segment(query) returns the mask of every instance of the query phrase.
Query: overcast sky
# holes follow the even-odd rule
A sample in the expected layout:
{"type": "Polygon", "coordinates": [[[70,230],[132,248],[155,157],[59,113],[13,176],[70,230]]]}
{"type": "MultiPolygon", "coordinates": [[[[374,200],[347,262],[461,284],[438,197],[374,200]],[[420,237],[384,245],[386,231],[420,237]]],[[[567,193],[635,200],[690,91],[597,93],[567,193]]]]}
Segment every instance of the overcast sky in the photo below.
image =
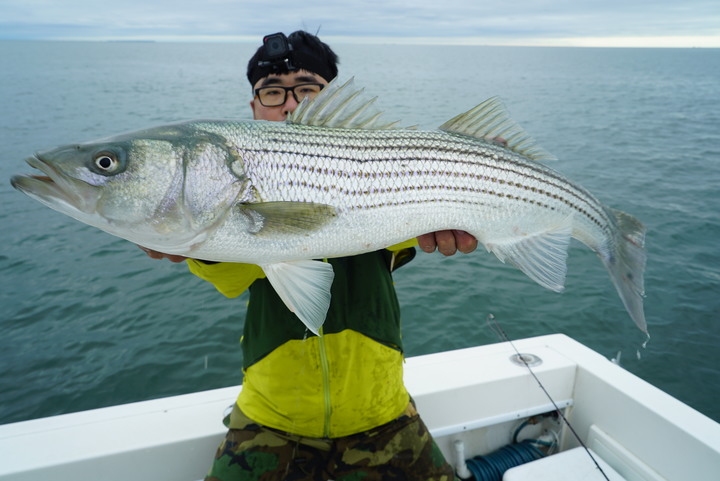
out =
{"type": "Polygon", "coordinates": [[[370,0],[297,0],[290,2],[262,0],[116,0],[107,2],[95,0],[0,0],[0,39],[196,40],[209,41],[246,40],[256,42],[264,35],[278,31],[290,32],[299,29],[317,32],[326,40],[360,39],[403,42],[466,43],[500,45],[649,46],[720,47],[720,0],[370,0]]]}

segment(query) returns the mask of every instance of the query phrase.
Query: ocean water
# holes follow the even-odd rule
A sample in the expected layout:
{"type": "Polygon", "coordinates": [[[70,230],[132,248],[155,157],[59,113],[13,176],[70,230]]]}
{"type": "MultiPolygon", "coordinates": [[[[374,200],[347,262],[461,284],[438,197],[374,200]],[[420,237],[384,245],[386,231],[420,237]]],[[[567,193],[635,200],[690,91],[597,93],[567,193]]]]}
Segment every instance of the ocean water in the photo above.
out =
{"type": "MultiPolygon", "coordinates": [[[[378,103],[389,118],[431,129],[491,96],[501,95],[512,115],[541,145],[559,158],[551,165],[584,186],[608,205],[635,215],[647,225],[646,315],[652,339],[643,349],[644,335],[633,325],[596,255],[578,243],[571,245],[567,288],[561,295],[545,290],[483,250],[450,258],[422,253],[394,276],[403,308],[405,350],[408,356],[499,342],[485,321],[491,313],[512,339],[563,332],[610,358],[619,356],[625,368],[714,419],[720,421],[720,241],[720,49],[602,49],[365,45],[337,45],[344,79],[354,75],[357,83],[379,97],[378,103]]],[[[10,188],[10,176],[31,171],[22,160],[35,151],[60,144],[92,139],[163,123],[194,118],[249,118],[250,91],[243,71],[255,45],[231,44],[18,42],[0,41],[0,330],[0,424],[10,422],[238,384],[242,381],[240,344],[246,298],[227,299],[179,265],[149,259],[136,246],[55,212],[10,188]]]]}

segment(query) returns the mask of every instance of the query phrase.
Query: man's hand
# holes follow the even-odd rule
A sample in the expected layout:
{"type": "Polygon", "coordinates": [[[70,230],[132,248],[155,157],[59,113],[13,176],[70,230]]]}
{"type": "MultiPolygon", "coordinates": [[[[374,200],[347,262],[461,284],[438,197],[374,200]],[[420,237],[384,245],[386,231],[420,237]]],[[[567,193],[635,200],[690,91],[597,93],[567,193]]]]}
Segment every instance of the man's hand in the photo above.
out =
{"type": "Polygon", "coordinates": [[[179,263],[184,261],[188,258],[183,256],[177,255],[172,255],[163,253],[146,248],[138,245],[138,247],[146,253],[150,257],[154,259],[167,259],[174,263],[179,263]]]}
{"type": "Polygon", "coordinates": [[[433,253],[436,249],[445,256],[450,256],[455,254],[458,250],[463,253],[469,253],[475,250],[478,246],[478,242],[476,238],[464,231],[454,230],[446,230],[422,235],[417,238],[419,246],[424,252],[433,253]]]}

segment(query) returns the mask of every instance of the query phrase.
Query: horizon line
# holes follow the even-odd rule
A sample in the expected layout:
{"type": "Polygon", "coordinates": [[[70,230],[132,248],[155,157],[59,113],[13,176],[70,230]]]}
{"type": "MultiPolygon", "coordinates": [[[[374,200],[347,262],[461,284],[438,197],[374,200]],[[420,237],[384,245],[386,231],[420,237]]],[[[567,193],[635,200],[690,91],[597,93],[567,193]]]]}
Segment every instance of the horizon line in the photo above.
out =
{"type": "MultiPolygon", "coordinates": [[[[509,40],[505,38],[491,37],[412,37],[323,35],[322,39],[328,43],[417,45],[460,46],[536,47],[576,47],[599,48],[720,48],[720,36],[664,36],[642,37],[568,37],[546,38],[530,37],[522,39],[509,40]]],[[[261,36],[249,35],[182,35],[146,36],[131,36],[83,37],[0,37],[0,40],[21,41],[67,41],[90,42],[142,42],[175,43],[185,42],[192,43],[256,43],[261,36]]]]}

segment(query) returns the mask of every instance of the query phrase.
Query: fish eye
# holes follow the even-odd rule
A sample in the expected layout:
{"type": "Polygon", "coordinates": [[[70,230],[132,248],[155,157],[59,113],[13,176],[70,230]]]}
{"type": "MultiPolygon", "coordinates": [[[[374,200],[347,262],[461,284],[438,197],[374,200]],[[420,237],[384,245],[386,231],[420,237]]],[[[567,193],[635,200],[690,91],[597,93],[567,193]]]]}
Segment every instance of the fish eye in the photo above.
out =
{"type": "Polygon", "coordinates": [[[94,166],[102,173],[113,173],[119,168],[121,164],[117,157],[114,153],[108,152],[100,152],[94,157],[93,162],[94,166]]]}

